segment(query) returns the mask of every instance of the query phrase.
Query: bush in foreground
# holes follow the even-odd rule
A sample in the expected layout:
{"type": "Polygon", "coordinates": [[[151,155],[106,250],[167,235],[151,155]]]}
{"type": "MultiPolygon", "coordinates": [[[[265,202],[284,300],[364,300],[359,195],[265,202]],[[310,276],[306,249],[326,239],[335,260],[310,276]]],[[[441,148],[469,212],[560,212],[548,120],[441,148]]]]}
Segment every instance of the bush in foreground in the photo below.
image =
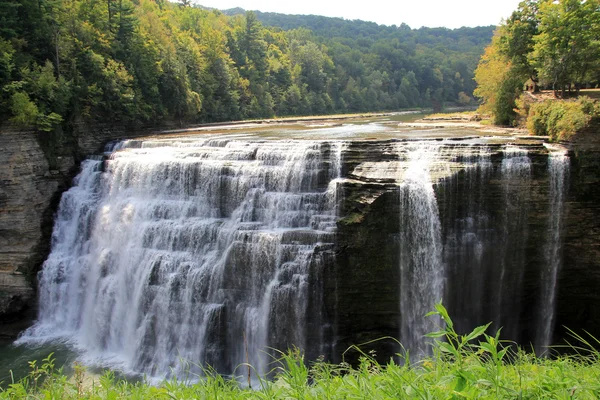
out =
{"type": "Polygon", "coordinates": [[[275,367],[276,376],[273,380],[259,379],[259,384],[251,389],[241,387],[235,379],[228,379],[210,371],[196,383],[188,384],[173,379],[156,386],[115,379],[114,373],[108,372],[92,384],[84,384],[83,369],[76,367],[74,377],[68,378],[59,372],[55,372],[52,358],[45,359],[39,367],[31,362],[32,371],[25,379],[9,385],[0,394],[0,399],[208,399],[432,399],[600,399],[600,354],[592,348],[600,342],[572,334],[583,345],[570,347],[576,354],[552,359],[537,357],[499,342],[499,335],[491,336],[484,333],[490,324],[474,329],[470,334],[460,335],[454,331],[453,323],[442,305],[438,304],[433,314],[438,315],[445,321],[445,329],[427,335],[435,339],[433,357],[412,364],[406,356],[401,363],[392,361],[386,366],[379,365],[370,355],[363,354],[359,365],[355,368],[343,363],[339,365],[317,362],[307,368],[300,350],[294,349],[282,354],[275,367]]]}

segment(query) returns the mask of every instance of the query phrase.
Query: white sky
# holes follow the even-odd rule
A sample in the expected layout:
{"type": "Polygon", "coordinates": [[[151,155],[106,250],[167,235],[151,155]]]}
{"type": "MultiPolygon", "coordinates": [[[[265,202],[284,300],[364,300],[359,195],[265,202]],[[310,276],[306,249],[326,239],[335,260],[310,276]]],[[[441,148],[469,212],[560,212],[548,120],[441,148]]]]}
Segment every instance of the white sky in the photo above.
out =
{"type": "Polygon", "coordinates": [[[343,1],[335,0],[193,0],[196,4],[221,9],[240,7],[246,10],[255,10],[288,14],[312,14],[333,17],[340,17],[351,20],[358,19],[389,25],[405,23],[412,28],[418,28],[422,26],[456,28],[464,26],[477,26],[496,25],[500,23],[501,19],[509,17],[516,8],[521,0],[370,0],[366,1],[350,0],[343,1]]]}

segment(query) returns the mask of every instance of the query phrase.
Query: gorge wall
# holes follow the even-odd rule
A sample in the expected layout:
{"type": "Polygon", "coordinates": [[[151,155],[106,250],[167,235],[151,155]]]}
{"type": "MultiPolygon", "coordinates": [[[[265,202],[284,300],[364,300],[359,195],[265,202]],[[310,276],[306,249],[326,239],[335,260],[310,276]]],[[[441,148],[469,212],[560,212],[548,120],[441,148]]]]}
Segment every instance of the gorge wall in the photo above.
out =
{"type": "Polygon", "coordinates": [[[600,298],[600,241],[600,139],[597,131],[588,131],[576,136],[571,146],[571,173],[569,179],[570,183],[566,201],[563,260],[564,264],[559,276],[559,288],[557,302],[557,336],[564,336],[566,327],[579,332],[585,329],[597,337],[600,333],[600,309],[597,305],[600,298]]]}
{"type": "Polygon", "coordinates": [[[50,170],[49,164],[37,140],[34,132],[5,129],[1,131],[2,150],[0,154],[0,287],[0,318],[4,321],[21,318],[24,311],[34,303],[33,278],[49,249],[49,239],[52,226],[52,204],[57,202],[61,186],[65,187],[66,179],[73,164],[73,159],[65,159],[60,169],[50,170]]]}

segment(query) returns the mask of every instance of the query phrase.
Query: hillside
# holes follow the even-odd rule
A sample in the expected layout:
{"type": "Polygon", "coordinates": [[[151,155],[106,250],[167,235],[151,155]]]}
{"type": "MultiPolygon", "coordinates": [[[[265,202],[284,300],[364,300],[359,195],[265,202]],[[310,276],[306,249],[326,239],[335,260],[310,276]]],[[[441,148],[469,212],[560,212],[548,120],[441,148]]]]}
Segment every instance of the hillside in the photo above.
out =
{"type": "MultiPolygon", "coordinates": [[[[460,91],[452,90],[460,85],[466,96],[471,97],[474,89],[473,72],[485,46],[490,43],[495,26],[453,29],[443,28],[427,28],[411,29],[407,24],[387,26],[360,20],[349,20],[313,15],[290,15],[256,11],[252,11],[263,25],[288,31],[294,31],[326,46],[327,54],[331,56],[335,64],[343,66],[348,74],[355,80],[370,81],[363,66],[371,66],[376,59],[384,61],[377,66],[389,74],[414,72],[419,91],[420,99],[415,94],[404,96],[409,106],[424,105],[441,107],[446,102],[457,103],[470,101],[464,96],[459,96],[460,91]],[[356,69],[356,62],[361,68],[356,69]],[[442,91],[437,90],[442,86],[442,91]]],[[[246,10],[238,8],[221,11],[226,15],[235,16],[245,15],[246,10]]],[[[406,106],[405,102],[400,99],[401,106],[406,106]]]]}
{"type": "MultiPolygon", "coordinates": [[[[278,27],[284,30],[290,30],[304,28],[311,30],[315,36],[326,38],[367,38],[371,40],[390,39],[396,38],[403,41],[412,42],[427,45],[442,45],[451,50],[464,50],[465,46],[485,46],[490,43],[495,26],[488,26],[471,28],[465,27],[457,29],[423,27],[418,29],[412,29],[406,24],[388,26],[361,20],[350,20],[314,15],[291,15],[276,13],[253,11],[260,22],[267,26],[278,27]],[[463,44],[459,44],[462,40],[463,44]]],[[[225,14],[232,16],[245,14],[246,10],[239,8],[235,8],[221,11],[225,14]]]]}
{"type": "MultiPolygon", "coordinates": [[[[180,124],[284,116],[390,110],[419,107],[441,108],[446,104],[470,104],[474,90],[473,71],[480,55],[491,37],[492,27],[454,30],[425,28],[413,30],[407,26],[389,27],[367,22],[310,16],[292,16],[255,12],[229,16],[218,11],[161,1],[142,0],[99,3],[80,0],[61,2],[46,0],[1,0],[2,24],[0,30],[0,121],[48,132],[70,132],[75,121],[107,121],[132,125],[180,124]]],[[[229,10],[230,15],[243,10],[229,10]]]]}

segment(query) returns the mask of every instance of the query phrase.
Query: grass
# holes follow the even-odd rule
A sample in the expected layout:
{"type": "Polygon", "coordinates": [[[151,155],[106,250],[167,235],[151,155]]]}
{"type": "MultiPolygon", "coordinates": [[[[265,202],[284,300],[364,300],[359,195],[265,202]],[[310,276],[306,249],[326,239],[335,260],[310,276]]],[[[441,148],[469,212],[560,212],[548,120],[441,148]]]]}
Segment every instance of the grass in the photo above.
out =
{"type": "Polygon", "coordinates": [[[401,363],[391,361],[386,365],[379,365],[371,355],[363,353],[359,365],[353,367],[345,363],[334,365],[318,361],[307,367],[300,349],[291,349],[274,362],[274,379],[259,379],[259,385],[251,389],[240,386],[236,380],[225,378],[208,369],[204,378],[193,384],[170,380],[156,386],[116,379],[113,372],[108,372],[91,384],[84,385],[84,369],[76,367],[74,376],[70,379],[54,369],[52,358],[48,357],[39,366],[31,362],[31,373],[21,381],[12,383],[0,393],[0,399],[251,399],[600,399],[600,354],[594,349],[600,342],[572,333],[578,344],[568,346],[573,354],[553,358],[538,358],[498,339],[499,335],[491,336],[485,333],[489,325],[478,327],[468,334],[461,335],[456,332],[446,310],[440,303],[432,314],[440,316],[446,325],[443,329],[427,335],[435,340],[432,357],[418,362],[412,362],[407,358],[401,358],[401,363]]]}

